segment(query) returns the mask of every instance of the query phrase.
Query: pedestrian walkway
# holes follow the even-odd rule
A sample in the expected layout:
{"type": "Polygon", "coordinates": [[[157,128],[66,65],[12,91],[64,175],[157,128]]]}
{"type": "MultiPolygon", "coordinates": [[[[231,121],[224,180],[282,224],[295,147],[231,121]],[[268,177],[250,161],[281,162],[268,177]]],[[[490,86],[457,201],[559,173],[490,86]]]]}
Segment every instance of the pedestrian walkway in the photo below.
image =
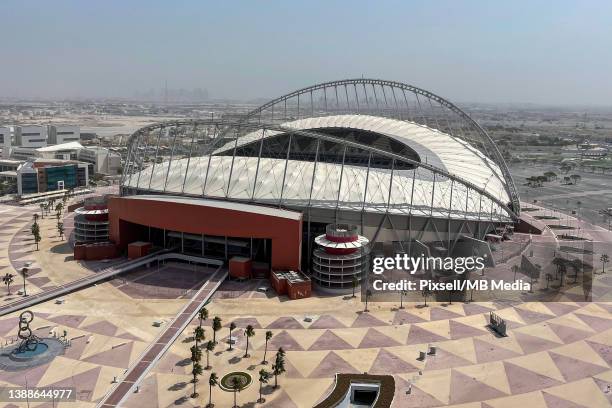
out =
{"type": "Polygon", "coordinates": [[[152,262],[157,262],[172,259],[177,259],[220,267],[223,263],[218,260],[197,257],[176,253],[160,253],[158,252],[150,255],[107,268],[93,275],[78,279],[52,289],[21,298],[4,306],[0,307],[0,316],[4,316],[13,312],[39,304],[46,301],[51,300],[116,276],[152,262]]]}
{"type": "Polygon", "coordinates": [[[225,269],[220,266],[211,277],[201,288],[185,307],[180,311],[172,322],[168,323],[166,328],[132,365],[127,371],[122,379],[115,384],[115,385],[100,402],[96,407],[105,408],[109,408],[119,406],[136,388],[140,382],[163,355],[181,333],[196,316],[201,307],[206,304],[217,289],[226,278],[228,273],[225,269]]]}

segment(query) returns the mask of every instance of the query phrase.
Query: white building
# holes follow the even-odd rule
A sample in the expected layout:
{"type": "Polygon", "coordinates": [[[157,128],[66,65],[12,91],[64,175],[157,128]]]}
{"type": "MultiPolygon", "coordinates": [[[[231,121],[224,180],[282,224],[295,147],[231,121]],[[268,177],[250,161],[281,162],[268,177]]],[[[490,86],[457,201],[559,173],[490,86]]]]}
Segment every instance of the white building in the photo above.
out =
{"type": "Polygon", "coordinates": [[[29,194],[38,192],[38,173],[32,162],[26,162],[19,166],[16,172],[17,176],[18,195],[29,194]]]}
{"type": "Polygon", "coordinates": [[[11,153],[12,141],[12,133],[10,127],[0,127],[0,147],[2,150],[2,158],[9,158],[11,153]]]}
{"type": "Polygon", "coordinates": [[[108,175],[117,175],[121,166],[121,157],[118,153],[113,152],[106,148],[95,146],[90,146],[79,150],[77,157],[79,161],[87,162],[93,164],[94,168],[94,173],[98,173],[108,175]]]}
{"type": "Polygon", "coordinates": [[[85,148],[77,141],[73,141],[60,144],[55,144],[48,146],[36,149],[36,156],[42,158],[50,159],[73,160],[78,160],[78,152],[85,148]]]}
{"type": "Polygon", "coordinates": [[[32,125],[28,126],[15,127],[15,145],[26,148],[38,148],[47,146],[47,141],[48,135],[47,130],[47,126],[37,125],[32,125]]]}
{"type": "Polygon", "coordinates": [[[28,147],[13,146],[11,149],[11,153],[10,158],[23,161],[28,160],[37,156],[36,152],[36,148],[28,147]]]}
{"type": "Polygon", "coordinates": [[[72,125],[48,125],[48,144],[60,144],[72,142],[78,142],[80,139],[80,127],[72,125]]]}

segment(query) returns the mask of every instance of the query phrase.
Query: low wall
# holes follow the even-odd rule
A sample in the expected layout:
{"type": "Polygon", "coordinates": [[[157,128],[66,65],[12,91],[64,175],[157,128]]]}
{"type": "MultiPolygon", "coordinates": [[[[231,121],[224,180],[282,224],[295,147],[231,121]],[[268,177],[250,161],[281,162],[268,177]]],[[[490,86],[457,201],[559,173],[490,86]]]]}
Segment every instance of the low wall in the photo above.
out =
{"type": "Polygon", "coordinates": [[[109,243],[89,243],[76,244],[74,247],[74,260],[100,260],[112,258],[115,258],[119,256],[119,252],[117,248],[114,244],[109,242],[109,243]]]}

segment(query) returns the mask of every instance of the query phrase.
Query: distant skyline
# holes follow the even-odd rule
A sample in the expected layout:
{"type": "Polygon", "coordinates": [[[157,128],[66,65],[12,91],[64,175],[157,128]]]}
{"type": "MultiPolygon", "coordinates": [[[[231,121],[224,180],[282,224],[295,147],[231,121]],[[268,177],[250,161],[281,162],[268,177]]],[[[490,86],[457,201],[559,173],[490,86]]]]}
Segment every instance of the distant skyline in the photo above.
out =
{"type": "Polygon", "coordinates": [[[184,89],[196,95],[208,94],[211,99],[253,100],[271,98],[318,82],[363,76],[401,81],[424,88],[456,102],[612,106],[612,1],[524,1],[502,2],[474,1],[319,1],[297,2],[275,1],[87,1],[29,1],[5,0],[0,3],[0,56],[0,98],[82,99],[87,98],[130,98],[164,90],[166,80],[170,90],[184,89]]]}

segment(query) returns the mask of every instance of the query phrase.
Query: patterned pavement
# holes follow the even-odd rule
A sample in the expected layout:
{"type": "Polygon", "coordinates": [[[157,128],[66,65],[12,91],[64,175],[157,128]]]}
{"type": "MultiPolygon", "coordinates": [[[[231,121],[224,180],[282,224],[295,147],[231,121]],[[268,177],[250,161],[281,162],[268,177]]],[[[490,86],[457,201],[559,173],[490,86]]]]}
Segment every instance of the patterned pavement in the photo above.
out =
{"type": "MultiPolygon", "coordinates": [[[[612,405],[612,303],[580,301],[580,291],[566,295],[561,302],[532,302],[432,303],[427,309],[410,303],[401,311],[392,303],[370,304],[371,313],[362,313],[363,305],[356,299],[337,297],[316,297],[294,301],[255,291],[263,283],[255,281],[242,284],[227,281],[208,306],[211,316],[221,316],[224,328],[216,334],[220,342],[210,357],[212,368],[220,377],[231,371],[244,370],[252,374],[255,382],[237,396],[240,407],[265,406],[275,408],[310,407],[330,392],[335,372],[393,374],[396,384],[394,407],[427,407],[498,408],[519,406],[541,408],[607,407],[612,405]],[[279,378],[280,388],[264,387],[265,405],[257,404],[257,375],[263,355],[265,330],[274,332],[267,359],[273,361],[273,354],[281,345],[287,352],[287,372],[279,378]],[[508,337],[498,338],[486,329],[488,312],[494,311],[508,322],[508,337]],[[245,339],[242,332],[248,323],[256,327],[249,359],[244,357],[245,339]],[[238,338],[234,351],[227,351],[228,325],[233,321],[238,327],[232,334],[238,338]],[[416,357],[430,346],[436,346],[437,353],[420,362],[416,357]]],[[[51,386],[76,386],[78,403],[55,405],[62,407],[94,407],[111,388],[113,377],[121,378],[163,329],[152,326],[154,320],[168,321],[183,307],[192,282],[187,273],[181,283],[167,281],[157,270],[134,273],[130,279],[112,281],[66,296],[62,305],[49,302],[36,306],[34,328],[40,337],[67,330],[73,345],[52,362],[25,372],[0,372],[0,386],[51,386]],[[156,282],[169,289],[156,289],[156,282]]],[[[53,288],[53,279],[68,279],[108,265],[103,264],[77,265],[63,249],[63,243],[55,240],[51,225],[42,230],[48,251],[33,252],[28,233],[34,208],[0,206],[0,274],[12,272],[24,262],[35,261],[28,282],[28,292],[53,288]]],[[[189,398],[194,386],[190,382],[189,339],[197,322],[192,322],[125,403],[125,407],[205,406],[208,401],[207,370],[200,379],[198,400],[189,398]]],[[[612,278],[609,273],[594,276],[593,289],[599,299],[608,299],[612,292],[612,278]]],[[[3,344],[16,338],[16,314],[0,319],[0,337],[3,344]]],[[[232,395],[214,387],[212,398],[218,407],[231,406],[232,395]]],[[[583,227],[581,232],[605,238],[605,231],[583,227]]],[[[547,254],[536,246],[534,257],[546,265],[547,254]]],[[[20,290],[21,278],[17,276],[11,290],[20,290]]],[[[30,407],[52,407],[52,403],[30,403],[30,407]]],[[[205,323],[207,339],[213,337],[209,321],[205,323]]],[[[549,232],[542,239],[554,238],[549,232]]],[[[509,268],[515,260],[501,266],[509,268]]],[[[2,301],[12,298],[2,295],[2,301]]]]}
{"type": "MultiPolygon", "coordinates": [[[[156,291],[152,285],[148,298],[130,296],[124,289],[132,283],[123,281],[124,290],[118,289],[109,282],[85,289],[64,297],[65,303],[46,302],[31,308],[35,316],[31,326],[35,334],[41,337],[51,337],[53,332],[62,337],[64,329],[72,344],[66,350],[64,355],[57,357],[49,363],[26,371],[14,372],[0,371],[0,386],[13,386],[24,387],[27,381],[28,387],[75,387],[77,392],[77,403],[63,403],[55,406],[78,407],[93,407],[109,390],[114,377],[120,378],[129,367],[136,362],[143,352],[161,332],[163,328],[153,326],[153,321],[169,321],[186,303],[187,299],[169,298],[165,292],[163,298],[156,297],[156,291]]],[[[0,319],[0,341],[4,344],[17,341],[18,312],[0,319]]],[[[30,403],[30,407],[52,407],[49,403],[30,403]]],[[[163,272],[174,273],[172,265],[165,265],[163,272]]],[[[177,295],[185,293],[181,290],[177,295]]]]}
{"type": "MultiPolygon", "coordinates": [[[[520,405],[545,408],[580,407],[608,407],[612,402],[612,392],[605,392],[612,381],[612,305],[608,303],[529,303],[510,305],[495,302],[445,305],[435,304],[426,308],[410,305],[404,310],[378,305],[371,307],[371,313],[361,313],[362,306],[357,300],[337,298],[315,298],[286,302],[276,299],[222,299],[221,292],[210,306],[211,316],[219,315],[225,324],[220,334],[227,339],[229,322],[234,321],[238,327],[234,332],[238,337],[237,350],[230,352],[220,343],[211,359],[212,368],[221,376],[237,369],[246,370],[256,377],[261,365],[265,329],[275,333],[268,348],[273,351],[282,346],[287,352],[287,372],[279,380],[281,386],[276,392],[267,387],[267,407],[310,407],[327,394],[336,372],[351,373],[393,374],[396,381],[395,407],[515,407],[520,405]],[[486,329],[488,313],[493,310],[509,322],[509,337],[498,338],[486,329]],[[243,358],[245,341],[242,332],[248,323],[257,328],[252,343],[254,350],[250,359],[243,358]],[[437,353],[423,361],[416,360],[420,351],[426,351],[429,345],[436,345],[437,353]],[[291,311],[312,311],[308,315],[291,311]],[[412,393],[405,394],[412,382],[412,393]],[[313,322],[303,321],[307,315],[313,322]]],[[[177,341],[143,383],[138,394],[134,394],[125,406],[203,406],[208,402],[207,372],[202,376],[199,400],[191,400],[190,364],[185,362],[191,343],[177,341]]],[[[252,406],[257,397],[257,385],[239,393],[243,406],[252,406]]],[[[214,388],[212,397],[224,406],[230,403],[231,394],[214,388]]],[[[211,328],[206,326],[207,336],[211,336],[211,328]]]]}

